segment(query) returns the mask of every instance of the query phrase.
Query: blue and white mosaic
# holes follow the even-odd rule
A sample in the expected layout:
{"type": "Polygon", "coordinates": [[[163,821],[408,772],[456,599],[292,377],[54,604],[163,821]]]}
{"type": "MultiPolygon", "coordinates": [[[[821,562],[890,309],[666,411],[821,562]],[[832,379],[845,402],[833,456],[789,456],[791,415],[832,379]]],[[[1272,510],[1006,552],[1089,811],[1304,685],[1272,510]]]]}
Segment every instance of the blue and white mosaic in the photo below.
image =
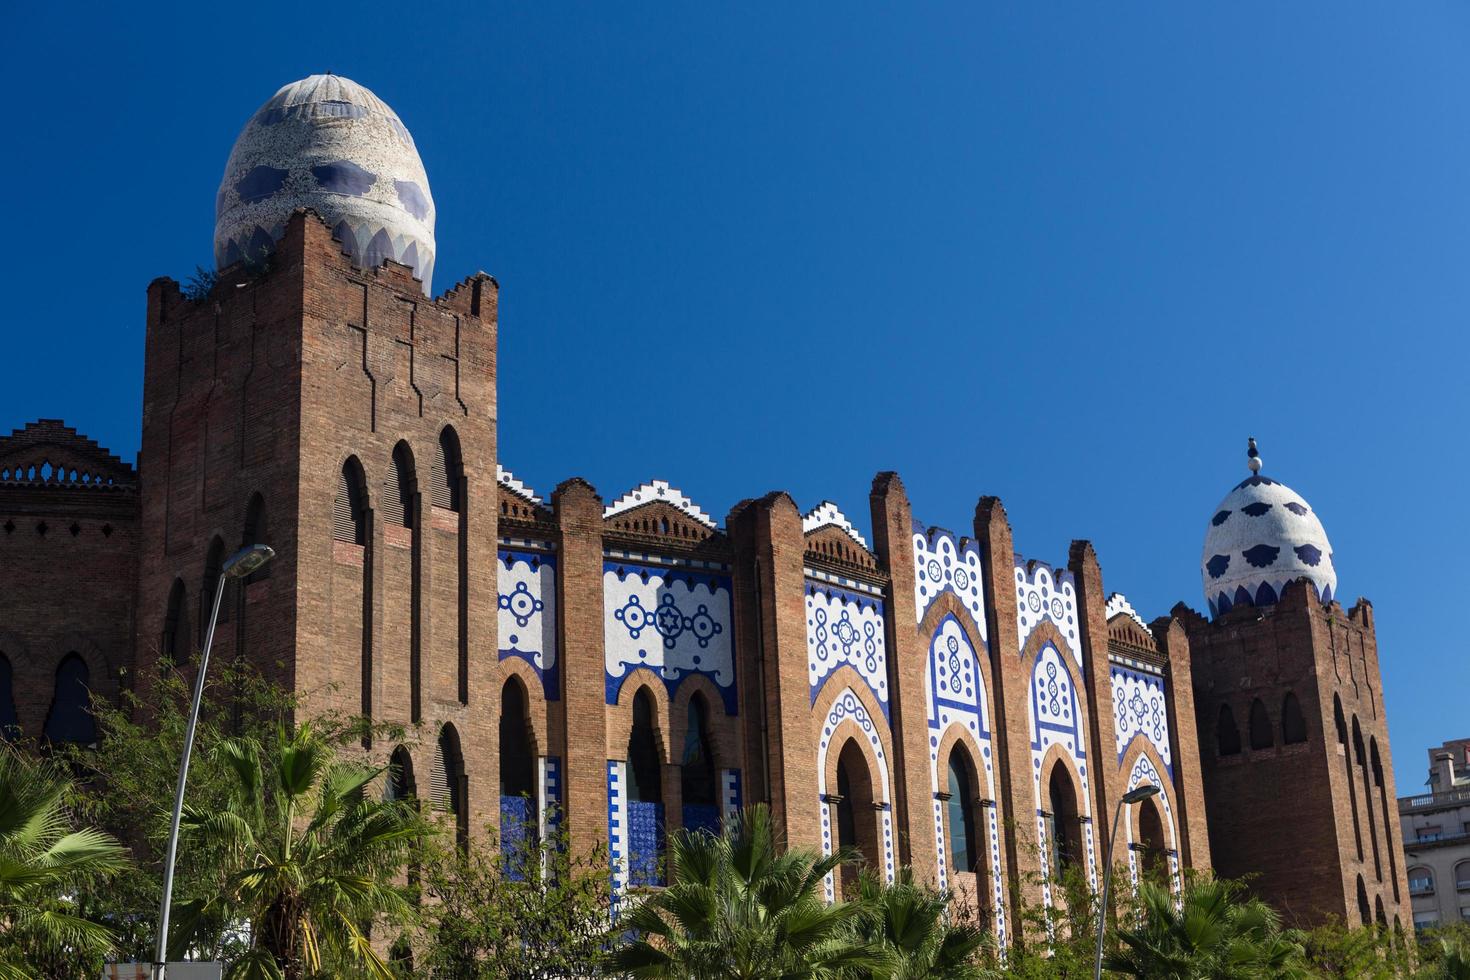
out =
{"type": "Polygon", "coordinates": [[[542,683],[545,698],[550,701],[560,699],[557,664],[556,565],[554,553],[502,548],[498,552],[498,612],[499,660],[517,656],[529,663],[542,683]]]}
{"type": "Polygon", "coordinates": [[[944,804],[939,794],[949,788],[941,784],[939,750],[946,733],[953,725],[961,729],[960,739],[965,743],[983,776],[985,798],[997,803],[988,809],[986,844],[992,876],[996,935],[1004,943],[1005,928],[1003,883],[997,871],[1000,867],[999,806],[994,786],[994,768],[989,719],[988,697],[980,667],[980,658],[960,623],[953,615],[947,615],[936,629],[929,646],[926,686],[931,783],[934,800],[935,833],[938,856],[938,882],[941,889],[948,887],[949,849],[946,844],[944,825],[944,804]]]}
{"type": "Polygon", "coordinates": [[[1337,582],[1332,549],[1320,520],[1299,494],[1275,480],[1255,474],[1238,485],[1218,506],[1207,531],[1200,564],[1205,595],[1212,617],[1237,605],[1264,606],[1277,602],[1287,584],[1303,576],[1312,581],[1322,602],[1330,602],[1336,593],[1337,582]]]}
{"type": "Polygon", "coordinates": [[[708,677],[720,691],[727,715],[737,714],[730,579],[727,574],[617,561],[604,561],[604,621],[606,704],[616,704],[623,681],[637,667],[649,667],[663,680],[671,696],[683,679],[695,673],[708,677]]]}
{"type": "Polygon", "coordinates": [[[741,773],[740,769],[722,769],[720,773],[720,793],[722,817],[726,824],[730,824],[739,817],[742,806],[741,773]]]}
{"type": "Polygon", "coordinates": [[[1097,884],[1085,739],[1086,725],[1076,682],[1062,654],[1053,643],[1047,642],[1036,659],[1032,672],[1028,701],[1035,798],[1038,802],[1037,815],[1038,839],[1041,845],[1041,872],[1047,880],[1043,885],[1043,903],[1049,906],[1051,902],[1050,873],[1046,821],[1039,804],[1042,799],[1042,765],[1047,751],[1055,744],[1071,759],[1080,777],[1081,784],[1077,789],[1084,826],[1089,880],[1094,889],[1097,884]]]}
{"type": "MultiPolygon", "coordinates": [[[[821,811],[822,850],[824,855],[833,854],[834,847],[835,804],[828,803],[827,760],[833,736],[843,720],[850,719],[857,725],[861,737],[867,740],[878,765],[879,784],[873,801],[881,807],[880,831],[885,880],[892,884],[895,877],[895,858],[890,780],[890,768],[876,722],[871,716],[856,693],[850,688],[845,688],[833,703],[824,722],[817,753],[818,795],[821,811]]],[[[834,875],[828,874],[825,880],[825,892],[828,903],[834,901],[836,896],[834,875]]]]}
{"type": "Polygon", "coordinates": [[[830,501],[824,501],[803,516],[802,527],[804,534],[808,534],[823,527],[830,526],[837,528],[845,533],[864,549],[868,549],[867,542],[836,504],[830,501]]]}
{"type": "Polygon", "coordinates": [[[1056,627],[1078,667],[1082,666],[1082,652],[1080,642],[1076,590],[1072,574],[1064,569],[1054,569],[1040,562],[1026,563],[1017,559],[1015,569],[1019,640],[1023,651],[1030,635],[1041,623],[1049,621],[1056,627]]]}
{"type": "Polygon", "coordinates": [[[435,210],[425,171],[411,136],[391,108],[366,88],[341,76],[314,75],[283,87],[254,114],[238,137],[224,171],[216,202],[215,257],[219,268],[244,259],[257,261],[273,250],[295,208],[310,207],[324,219],[360,268],[375,268],[388,258],[410,266],[429,294],[435,258],[435,210]]]}
{"type": "Polygon", "coordinates": [[[841,666],[850,666],[861,676],[877,699],[886,719],[890,714],[883,600],[875,596],[808,579],[805,600],[810,701],[814,703],[828,678],[841,666]]]}
{"type": "Polygon", "coordinates": [[[936,527],[928,528],[915,521],[913,537],[915,576],[915,599],[916,621],[922,622],[930,604],[945,591],[953,593],[969,611],[982,640],[988,642],[983,593],[981,586],[982,572],[979,543],[968,538],[957,542],[952,532],[936,527]]]}
{"type": "MultiPolygon", "coordinates": [[[[1130,772],[1125,791],[1130,791],[1146,783],[1160,787],[1160,792],[1155,798],[1162,811],[1167,841],[1171,888],[1177,894],[1181,887],[1177,830],[1170,800],[1170,788],[1173,783],[1162,780],[1151,760],[1146,756],[1140,756],[1130,772]]],[[[1136,815],[1131,815],[1125,820],[1128,860],[1131,880],[1136,888],[1138,882],[1139,870],[1137,855],[1131,845],[1135,843],[1133,826],[1137,819],[1136,815]]]]}
{"type": "Polygon", "coordinates": [[[627,814],[627,762],[620,760],[607,760],[608,829],[609,835],[609,861],[614,895],[621,895],[626,889],[629,877],[628,849],[629,845],[629,832],[627,814]]]}
{"type": "Polygon", "coordinates": [[[1111,684],[1114,713],[1116,747],[1120,765],[1127,749],[1135,737],[1142,737],[1152,744],[1172,777],[1172,758],[1166,697],[1163,678],[1152,674],[1113,664],[1111,668],[1111,684]]]}

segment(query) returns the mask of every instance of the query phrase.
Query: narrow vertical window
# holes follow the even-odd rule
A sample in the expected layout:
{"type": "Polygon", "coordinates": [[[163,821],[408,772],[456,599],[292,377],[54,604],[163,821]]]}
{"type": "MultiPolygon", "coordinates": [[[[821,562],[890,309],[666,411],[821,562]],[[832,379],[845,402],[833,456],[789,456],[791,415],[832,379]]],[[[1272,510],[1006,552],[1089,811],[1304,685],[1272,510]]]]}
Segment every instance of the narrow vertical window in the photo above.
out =
{"type": "Polygon", "coordinates": [[[188,658],[191,636],[188,618],[188,601],[185,587],[182,579],[175,579],[170,591],[160,647],[163,662],[174,667],[188,658]]]}
{"type": "Polygon", "coordinates": [[[455,826],[457,842],[462,849],[468,845],[468,812],[465,796],[466,784],[463,759],[457,732],[452,725],[446,724],[441,730],[437,743],[431,775],[430,804],[435,811],[451,815],[455,826]]]}
{"type": "Polygon", "coordinates": [[[517,678],[510,677],[502,688],[499,725],[500,837],[503,867],[512,880],[525,880],[527,867],[534,858],[535,835],[538,819],[534,778],[535,751],[530,738],[530,726],[524,689],[517,678]]]}
{"type": "Polygon", "coordinates": [[[19,735],[18,717],[14,698],[12,665],[9,659],[4,653],[0,651],[0,739],[11,740],[19,735]]]}
{"type": "MultiPolygon", "coordinates": [[[[247,507],[242,540],[242,548],[258,544],[269,544],[269,532],[265,502],[262,494],[256,493],[251,497],[247,507]]],[[[246,585],[269,578],[272,564],[268,562],[245,579],[246,585]]]]}
{"type": "Polygon", "coordinates": [[[431,493],[433,506],[454,511],[460,510],[462,470],[459,442],[453,427],[446,427],[441,433],[438,441],[431,493]]]}
{"type": "Polygon", "coordinates": [[[387,476],[385,480],[382,504],[386,521],[391,520],[400,526],[412,528],[414,524],[414,514],[413,499],[416,492],[416,481],[412,454],[406,442],[400,441],[394,448],[387,476]]]}
{"type": "Polygon", "coordinates": [[[975,872],[980,853],[976,823],[976,801],[973,789],[970,768],[961,757],[960,751],[957,747],[950,754],[948,766],[948,788],[949,798],[946,804],[950,839],[950,864],[956,872],[975,872]]]}
{"type": "Polygon", "coordinates": [[[45,736],[50,741],[89,744],[96,741],[95,723],[91,713],[90,682],[88,667],[81,657],[74,652],[68,654],[59,665],[56,675],[53,699],[45,726],[45,736]]]}
{"type": "Polygon", "coordinates": [[[719,812],[717,802],[717,778],[708,729],[708,705],[703,695],[696,692],[689,701],[680,770],[683,826],[687,831],[706,830],[717,833],[719,829],[719,812]]]}
{"type": "MultiPolygon", "coordinates": [[[[208,629],[209,619],[212,613],[220,580],[225,553],[224,541],[216,535],[212,540],[206,554],[199,601],[199,643],[202,648],[208,629]]],[[[222,596],[216,622],[224,622],[228,620],[229,603],[222,596]]]]}
{"type": "Polygon", "coordinates": [[[661,864],[664,830],[664,808],[661,780],[661,757],[654,722],[654,700],[646,688],[640,688],[633,702],[633,722],[627,750],[629,846],[630,882],[634,885],[658,885],[663,883],[661,864]]]}
{"type": "Polygon", "coordinates": [[[340,472],[334,502],[332,527],[334,541],[360,546],[365,545],[367,537],[366,506],[361,467],[356,458],[350,458],[344,463],[340,472]]]}
{"type": "Polygon", "coordinates": [[[1059,878],[1069,869],[1080,864],[1083,854],[1081,843],[1080,822],[1076,792],[1070,775],[1062,764],[1056,762],[1053,766],[1049,782],[1051,801],[1051,811],[1049,825],[1053,875],[1059,878]]]}
{"type": "Polygon", "coordinates": [[[1234,718],[1233,713],[1228,704],[1221,704],[1217,719],[1216,731],[1217,741],[1217,754],[1222,757],[1238,755],[1241,750],[1241,743],[1240,734],[1234,718]]]}
{"type": "Polygon", "coordinates": [[[1308,737],[1306,721],[1299,702],[1294,693],[1289,691],[1283,700],[1282,715],[1283,744],[1294,744],[1305,743],[1308,737]]]}
{"type": "Polygon", "coordinates": [[[1252,703],[1250,711],[1249,727],[1250,733],[1250,746],[1253,751],[1271,748],[1274,744],[1274,734],[1272,725],[1263,703],[1258,697],[1252,703]]]}

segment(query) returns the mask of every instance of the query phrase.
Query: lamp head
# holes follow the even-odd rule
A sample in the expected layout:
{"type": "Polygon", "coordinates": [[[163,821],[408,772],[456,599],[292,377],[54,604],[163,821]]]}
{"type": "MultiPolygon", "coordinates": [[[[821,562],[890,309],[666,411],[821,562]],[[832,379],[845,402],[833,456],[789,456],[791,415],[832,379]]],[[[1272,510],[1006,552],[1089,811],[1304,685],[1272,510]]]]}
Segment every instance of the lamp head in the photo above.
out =
{"type": "Polygon", "coordinates": [[[232,579],[248,575],[255,571],[275,557],[275,551],[265,544],[254,544],[240,550],[224,562],[221,569],[223,575],[232,579]]]}
{"type": "Polygon", "coordinates": [[[1122,798],[1122,802],[1129,805],[1137,803],[1159,794],[1160,790],[1158,786],[1151,784],[1143,784],[1126,793],[1122,798]]]}

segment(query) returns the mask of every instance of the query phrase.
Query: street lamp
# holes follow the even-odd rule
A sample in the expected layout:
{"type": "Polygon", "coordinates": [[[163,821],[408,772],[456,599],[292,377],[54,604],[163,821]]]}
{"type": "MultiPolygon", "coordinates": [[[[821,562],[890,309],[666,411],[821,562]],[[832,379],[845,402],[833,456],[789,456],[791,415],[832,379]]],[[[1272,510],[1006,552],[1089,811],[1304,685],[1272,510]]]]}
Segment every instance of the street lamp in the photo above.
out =
{"type": "Polygon", "coordinates": [[[224,562],[218,581],[197,673],[190,713],[187,725],[167,844],[155,955],[152,970],[153,980],[163,980],[166,960],[166,948],[177,845],[185,788],[209,657],[214,637],[218,613],[226,582],[252,573],[275,557],[275,551],[265,544],[252,544],[237,552],[224,562]]]}
{"type": "Polygon", "coordinates": [[[1101,980],[1104,935],[1109,896],[1109,889],[1112,870],[1112,854],[1116,840],[1116,833],[1124,805],[1133,805],[1160,793],[1160,788],[1152,784],[1143,784],[1124,794],[1118,801],[1105,857],[1104,879],[1097,925],[1097,937],[1094,976],[1096,980],[1101,980]]]}

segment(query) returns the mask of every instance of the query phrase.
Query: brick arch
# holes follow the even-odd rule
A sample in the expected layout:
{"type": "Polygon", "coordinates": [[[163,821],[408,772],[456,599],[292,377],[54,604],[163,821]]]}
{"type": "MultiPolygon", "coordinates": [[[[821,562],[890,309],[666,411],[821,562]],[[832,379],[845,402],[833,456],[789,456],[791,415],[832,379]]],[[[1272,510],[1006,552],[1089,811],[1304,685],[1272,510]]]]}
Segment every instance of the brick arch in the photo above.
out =
{"type": "Polygon", "coordinates": [[[952,616],[957,620],[976,650],[985,652],[984,668],[989,674],[989,644],[983,637],[984,631],[981,625],[976,623],[970,611],[951,590],[946,589],[931,601],[918,625],[918,632],[921,637],[931,638],[946,616],[952,616]]]}
{"type": "Polygon", "coordinates": [[[706,675],[692,674],[685,677],[676,688],[671,700],[668,715],[670,763],[680,756],[687,733],[690,701],[696,692],[702,694],[709,709],[709,723],[715,770],[737,767],[740,756],[738,720],[725,712],[723,698],[717,686],[706,675]]]}
{"type": "MultiPolygon", "coordinates": [[[[985,810],[983,819],[977,818],[986,871],[991,877],[988,896],[976,895],[977,902],[981,897],[989,897],[993,904],[993,926],[997,938],[1004,943],[1006,929],[1004,855],[1001,845],[1001,832],[1005,819],[1002,801],[995,791],[993,765],[987,765],[982,746],[961,721],[953,721],[942,731],[936,751],[936,762],[931,768],[931,786],[935,793],[935,833],[941,873],[940,888],[948,887],[948,858],[945,833],[947,814],[943,813],[937,793],[948,788],[941,780],[940,773],[946,773],[951,752],[962,746],[969,756],[977,795],[991,803],[985,810]]],[[[985,889],[984,882],[976,882],[980,889],[985,889]]]]}
{"type": "Polygon", "coordinates": [[[1038,770],[1039,792],[1037,796],[1037,804],[1040,809],[1051,811],[1051,805],[1049,781],[1054,767],[1061,764],[1076,786],[1079,805],[1079,816],[1091,818],[1090,795],[1086,791],[1087,784],[1074,759],[1059,745],[1052,745],[1043,756],[1038,770]]]}
{"type": "MultiPolygon", "coordinates": [[[[1174,853],[1169,857],[1171,886],[1177,893],[1181,884],[1178,875],[1182,846],[1180,838],[1181,829],[1173,807],[1173,784],[1159,755],[1150,742],[1135,737],[1125,752],[1120,770],[1125,774],[1124,792],[1130,791],[1147,781],[1159,786],[1160,792],[1154,799],[1159,808],[1170,848],[1174,853]]],[[[1131,844],[1141,840],[1141,805],[1124,807],[1125,843],[1131,844]]],[[[1127,854],[1132,879],[1137,882],[1138,870],[1134,852],[1130,849],[1127,854]]]]}
{"type": "MultiPolygon", "coordinates": [[[[869,769],[874,802],[883,805],[878,825],[878,847],[882,856],[884,879],[892,882],[896,869],[891,786],[893,774],[889,764],[891,747],[886,741],[887,729],[877,708],[876,700],[854,670],[858,684],[840,689],[830,698],[824,697],[825,707],[819,722],[817,756],[818,789],[823,853],[830,854],[835,848],[837,835],[835,806],[828,801],[829,794],[835,790],[841,752],[851,740],[861,752],[869,769]]],[[[829,875],[825,883],[827,898],[833,901],[836,893],[834,876],[829,875]]]]}
{"type": "Polygon", "coordinates": [[[1041,868],[1044,878],[1042,889],[1044,905],[1050,907],[1053,903],[1050,862],[1045,818],[1041,812],[1054,813],[1050,792],[1050,779],[1057,765],[1063,767],[1073,784],[1078,803],[1079,835],[1083,848],[1087,875],[1093,888],[1097,888],[1097,854],[1093,829],[1090,786],[1075,759],[1059,744],[1052,744],[1038,760],[1033,759],[1037,805],[1037,839],[1041,849],[1041,868]]]}
{"type": "MultiPolygon", "coordinates": [[[[494,673],[494,694],[498,713],[500,694],[506,681],[514,676],[523,687],[535,745],[541,754],[548,754],[550,742],[549,712],[541,680],[528,662],[518,657],[500,660],[494,673]]],[[[631,701],[629,710],[631,715],[631,701]]]]}
{"type": "Polygon", "coordinates": [[[876,727],[886,758],[893,758],[893,737],[878,700],[860,674],[849,666],[843,665],[829,677],[829,683],[823,687],[812,707],[812,720],[820,741],[823,725],[834,704],[846,693],[851,693],[859,700],[876,727]]]}
{"type": "Polygon", "coordinates": [[[639,690],[646,688],[653,699],[656,742],[659,748],[661,765],[666,765],[673,756],[673,744],[671,740],[671,699],[663,682],[653,670],[638,666],[624,677],[619,689],[617,705],[608,706],[612,716],[608,720],[608,744],[615,753],[626,746],[631,735],[633,723],[633,704],[639,690]]]}

